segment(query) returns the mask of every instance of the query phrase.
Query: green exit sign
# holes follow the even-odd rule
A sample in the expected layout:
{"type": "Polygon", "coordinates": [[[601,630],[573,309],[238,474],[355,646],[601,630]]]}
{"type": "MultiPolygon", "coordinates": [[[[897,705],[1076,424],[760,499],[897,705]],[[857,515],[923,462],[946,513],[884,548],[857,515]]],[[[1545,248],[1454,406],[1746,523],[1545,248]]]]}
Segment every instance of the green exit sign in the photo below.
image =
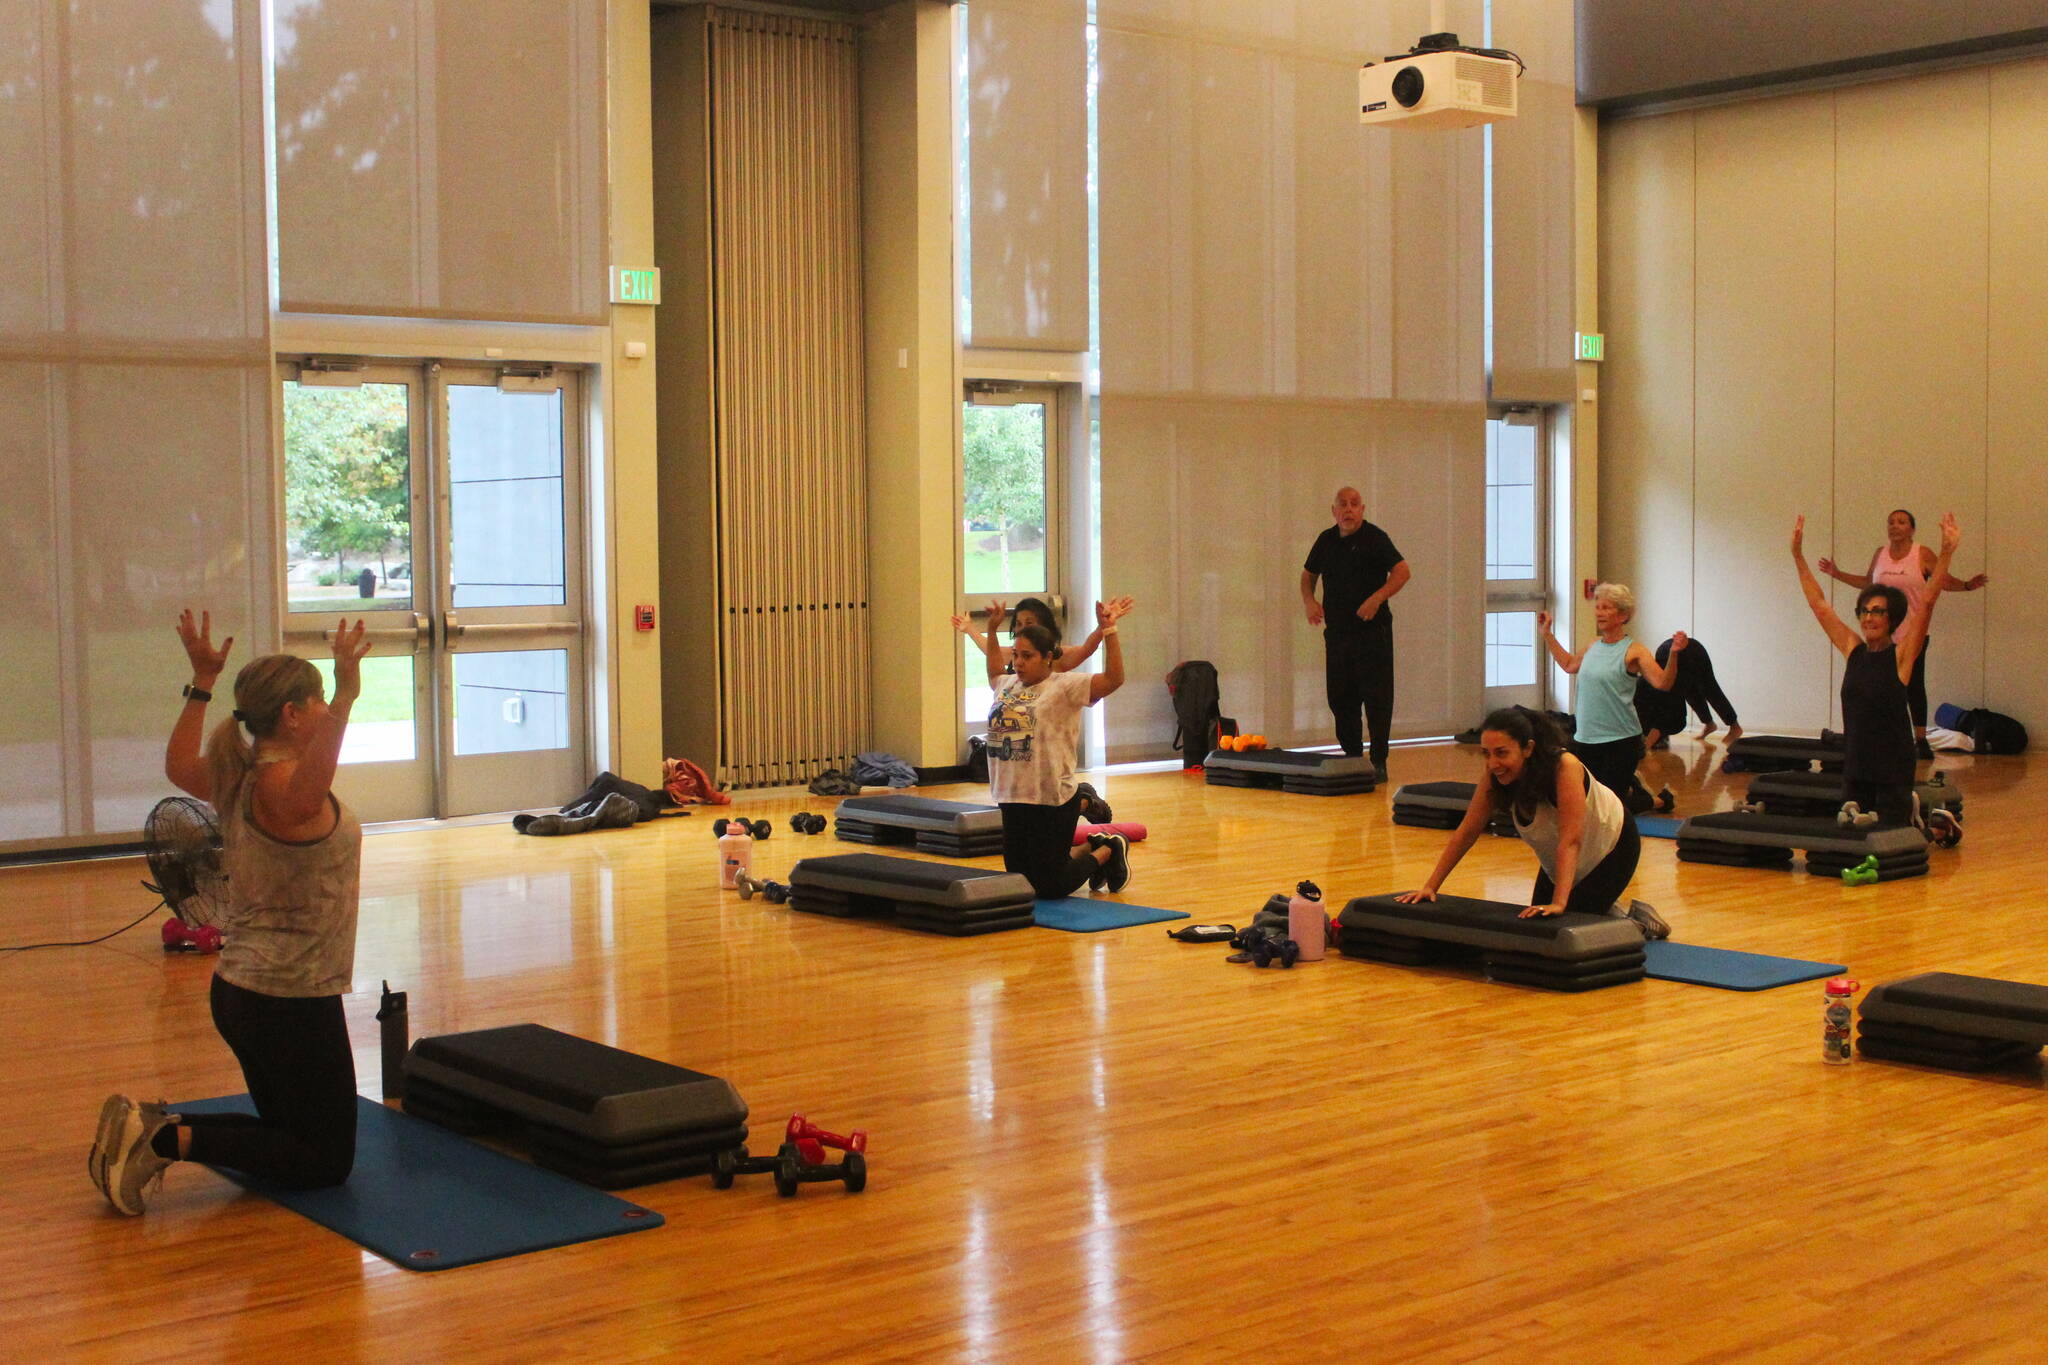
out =
{"type": "Polygon", "coordinates": [[[1596,333],[1576,333],[1576,360],[1598,362],[1604,360],[1604,334],[1596,333]]]}
{"type": "Polygon", "coordinates": [[[613,267],[611,273],[611,302],[621,304],[657,305],[660,301],[660,273],[658,268],[613,267]]]}

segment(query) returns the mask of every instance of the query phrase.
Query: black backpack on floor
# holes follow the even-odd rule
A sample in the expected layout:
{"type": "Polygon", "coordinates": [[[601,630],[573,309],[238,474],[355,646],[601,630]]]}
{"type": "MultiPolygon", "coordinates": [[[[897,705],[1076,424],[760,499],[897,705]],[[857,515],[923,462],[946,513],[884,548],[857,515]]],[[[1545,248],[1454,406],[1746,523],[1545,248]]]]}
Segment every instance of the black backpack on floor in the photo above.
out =
{"type": "Polygon", "coordinates": [[[1217,670],[1211,662],[1190,659],[1178,664],[1165,678],[1176,716],[1176,731],[1172,747],[1183,754],[1184,768],[1198,767],[1217,745],[1221,735],[1238,733],[1236,722],[1220,713],[1220,690],[1217,670]]]}
{"type": "Polygon", "coordinates": [[[2015,718],[1987,709],[1965,711],[1954,728],[1969,735],[1977,753],[1998,755],[2023,753],[2028,743],[2028,733],[2025,726],[2015,718]]]}

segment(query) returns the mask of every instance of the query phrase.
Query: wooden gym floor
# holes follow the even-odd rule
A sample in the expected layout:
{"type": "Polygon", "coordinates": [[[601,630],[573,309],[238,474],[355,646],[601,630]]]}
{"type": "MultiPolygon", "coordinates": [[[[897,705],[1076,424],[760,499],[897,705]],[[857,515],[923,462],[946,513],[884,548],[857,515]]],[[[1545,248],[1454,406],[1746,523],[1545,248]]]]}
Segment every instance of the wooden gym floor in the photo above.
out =
{"type": "MultiPolygon", "coordinates": [[[[409,991],[414,1036],[532,1020],[730,1078],[752,1106],[758,1149],[793,1111],[872,1135],[867,1193],[812,1186],[785,1202],[760,1178],[721,1193],[702,1177],[634,1192],[669,1218],[664,1229],[429,1275],[403,1271],[198,1167],[175,1167],[146,1217],[108,1211],[82,1170],[98,1101],[110,1090],[177,1098],[239,1090],[239,1073],[207,1021],[208,961],[160,953],[155,918],[104,945],[0,957],[1,1276],[14,1358],[353,1361],[645,1360],[1611,1359],[2038,1359],[2048,1272],[2041,1074],[1973,1078],[1871,1062],[1822,1066],[1818,983],[1749,995],[1655,981],[1573,997],[1337,958],[1289,972],[1224,964],[1225,947],[1174,944],[1158,925],[1084,936],[1036,929],[960,941],[797,914],[716,890],[709,812],[636,829],[543,841],[498,825],[376,835],[367,840],[352,1030],[364,1092],[378,1094],[376,991],[382,977],[409,991]]],[[[1847,963],[1866,984],[1932,968],[2048,982],[2041,923],[2043,779],[2022,759],[1941,760],[1967,794],[1967,839],[1925,878],[1852,891],[1835,879],[1680,864],[1669,841],[1648,840],[1635,891],[1661,907],[1683,941],[1847,963]]],[[[1097,779],[1119,816],[1150,825],[1126,899],[1243,924],[1269,893],[1313,876],[1333,901],[1418,884],[1446,836],[1389,824],[1387,796],[1327,799],[1217,788],[1173,771],[1097,779]]],[[[88,937],[143,909],[132,860],[0,872],[7,942],[88,937]]],[[[1509,900],[1526,895],[1532,863],[1518,842],[1484,839],[1448,889],[1509,900]]],[[[1729,803],[1717,745],[1684,738],[1664,760],[1684,814],[1729,803]]],[[[849,847],[788,832],[787,815],[833,803],[793,794],[734,807],[777,824],[758,870],[779,878],[797,857],[849,847]]],[[[1396,750],[1395,781],[1474,776],[1474,750],[1396,750]]]]}

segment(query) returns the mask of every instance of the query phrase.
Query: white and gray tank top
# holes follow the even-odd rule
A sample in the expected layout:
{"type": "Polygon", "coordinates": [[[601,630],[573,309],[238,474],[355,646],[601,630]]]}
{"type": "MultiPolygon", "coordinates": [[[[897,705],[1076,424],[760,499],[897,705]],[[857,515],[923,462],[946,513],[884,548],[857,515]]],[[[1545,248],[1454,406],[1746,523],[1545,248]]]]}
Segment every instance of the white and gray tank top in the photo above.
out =
{"type": "Polygon", "coordinates": [[[234,799],[235,811],[222,820],[223,854],[229,882],[229,907],[220,925],[224,940],[217,971],[228,983],[262,994],[283,997],[317,997],[351,991],[357,930],[362,829],[356,816],[330,792],[336,825],[323,839],[304,842],[278,841],[256,825],[253,813],[255,774],[252,768],[234,799]]]}
{"type": "MultiPolygon", "coordinates": [[[[1577,863],[1575,881],[1582,881],[1614,848],[1619,840],[1623,820],[1628,818],[1620,800],[1612,790],[1585,771],[1586,797],[1586,815],[1577,863]]],[[[1556,879],[1556,855],[1559,838],[1556,806],[1551,801],[1538,801],[1530,821],[1525,826],[1517,813],[1514,818],[1517,833],[1535,854],[1545,873],[1556,879]]]]}

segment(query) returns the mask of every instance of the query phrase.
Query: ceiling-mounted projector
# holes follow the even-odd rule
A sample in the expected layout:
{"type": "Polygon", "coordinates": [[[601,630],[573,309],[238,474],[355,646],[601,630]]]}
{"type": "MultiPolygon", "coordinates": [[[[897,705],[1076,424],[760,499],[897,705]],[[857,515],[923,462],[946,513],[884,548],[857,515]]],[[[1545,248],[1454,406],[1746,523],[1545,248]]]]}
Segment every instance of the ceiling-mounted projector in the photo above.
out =
{"type": "Polygon", "coordinates": [[[1521,60],[1513,54],[1497,50],[1478,50],[1458,46],[1456,34],[1440,33],[1425,36],[1411,53],[1364,66],[1359,73],[1360,123],[1387,123],[1420,129],[1462,128],[1516,117],[1521,60]]]}

